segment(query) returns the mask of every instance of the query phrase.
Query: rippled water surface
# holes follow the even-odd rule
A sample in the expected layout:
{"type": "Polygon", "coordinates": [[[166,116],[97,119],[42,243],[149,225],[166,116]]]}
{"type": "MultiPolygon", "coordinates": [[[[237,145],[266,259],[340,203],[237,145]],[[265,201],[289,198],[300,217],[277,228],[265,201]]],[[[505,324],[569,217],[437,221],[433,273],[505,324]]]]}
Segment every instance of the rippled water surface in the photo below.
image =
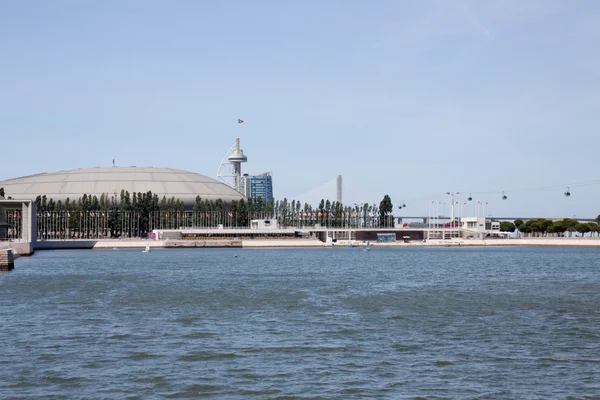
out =
{"type": "Polygon", "coordinates": [[[523,248],[446,248],[442,249],[375,249],[367,253],[357,249],[165,250],[145,254],[140,251],[47,251],[17,260],[14,272],[0,274],[0,398],[184,398],[207,397],[238,399],[464,398],[600,398],[600,251],[595,249],[523,248]]]}

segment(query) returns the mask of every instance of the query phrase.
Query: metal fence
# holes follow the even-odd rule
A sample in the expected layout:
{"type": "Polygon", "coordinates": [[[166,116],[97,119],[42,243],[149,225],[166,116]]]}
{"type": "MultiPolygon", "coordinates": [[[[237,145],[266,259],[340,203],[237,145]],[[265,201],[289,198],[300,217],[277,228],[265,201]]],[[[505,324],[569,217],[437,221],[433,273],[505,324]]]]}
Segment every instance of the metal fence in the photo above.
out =
{"type": "MultiPolygon", "coordinates": [[[[331,213],[301,212],[278,215],[269,215],[263,212],[242,213],[222,211],[175,211],[142,213],[133,211],[38,211],[36,218],[37,228],[37,240],[86,239],[121,238],[146,237],[148,232],[157,229],[165,230],[174,229],[233,228],[249,228],[251,219],[268,219],[277,220],[279,228],[312,228],[316,227],[337,228],[367,228],[394,227],[394,220],[392,216],[381,219],[375,215],[363,215],[356,213],[346,213],[336,216],[331,213]]],[[[6,238],[10,240],[21,238],[23,226],[23,216],[21,210],[7,210],[6,221],[10,226],[6,230],[6,238]]]]}

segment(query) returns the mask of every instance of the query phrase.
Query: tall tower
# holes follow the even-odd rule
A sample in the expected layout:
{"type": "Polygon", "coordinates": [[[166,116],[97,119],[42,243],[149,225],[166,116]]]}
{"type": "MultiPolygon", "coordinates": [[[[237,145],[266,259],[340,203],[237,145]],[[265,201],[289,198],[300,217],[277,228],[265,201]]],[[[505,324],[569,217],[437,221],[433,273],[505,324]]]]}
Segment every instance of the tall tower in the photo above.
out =
{"type": "Polygon", "coordinates": [[[234,188],[241,192],[242,190],[240,183],[241,183],[241,163],[247,162],[247,156],[243,155],[243,150],[240,149],[240,139],[236,137],[235,147],[231,154],[229,155],[228,160],[233,166],[234,172],[234,188]]]}
{"type": "Polygon", "coordinates": [[[336,181],[337,194],[336,198],[337,202],[341,204],[342,202],[342,176],[340,175],[338,175],[336,181]]]}
{"type": "Polygon", "coordinates": [[[243,194],[244,189],[241,171],[241,163],[247,162],[247,157],[240,148],[240,139],[236,138],[234,145],[230,149],[228,153],[222,161],[217,172],[217,180],[227,184],[239,192],[243,194]]]}

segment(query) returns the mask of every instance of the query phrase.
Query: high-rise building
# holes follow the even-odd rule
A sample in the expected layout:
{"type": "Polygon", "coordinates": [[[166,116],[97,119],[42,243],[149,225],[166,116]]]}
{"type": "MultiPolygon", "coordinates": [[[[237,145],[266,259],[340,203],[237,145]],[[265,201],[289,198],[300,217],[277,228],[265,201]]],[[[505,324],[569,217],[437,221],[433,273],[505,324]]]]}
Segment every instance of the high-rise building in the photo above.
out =
{"type": "Polygon", "coordinates": [[[269,172],[258,175],[252,176],[245,174],[243,175],[242,180],[243,194],[249,198],[254,199],[261,197],[264,202],[270,202],[273,198],[272,174],[273,173],[269,172]]]}

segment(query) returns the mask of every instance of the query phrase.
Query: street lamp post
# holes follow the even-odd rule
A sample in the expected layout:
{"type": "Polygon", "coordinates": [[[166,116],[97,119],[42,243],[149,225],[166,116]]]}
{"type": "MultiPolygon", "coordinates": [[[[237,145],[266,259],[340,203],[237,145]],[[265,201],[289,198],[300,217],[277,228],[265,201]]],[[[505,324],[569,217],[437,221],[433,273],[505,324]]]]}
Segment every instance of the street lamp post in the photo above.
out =
{"type": "Polygon", "coordinates": [[[461,193],[459,192],[446,192],[447,195],[451,196],[451,225],[454,221],[454,214],[455,196],[461,193]]]}
{"type": "Polygon", "coordinates": [[[427,239],[428,239],[431,233],[431,214],[432,214],[431,210],[433,205],[433,201],[429,202],[428,203],[428,216],[427,225],[428,229],[427,234],[427,239]]]}

